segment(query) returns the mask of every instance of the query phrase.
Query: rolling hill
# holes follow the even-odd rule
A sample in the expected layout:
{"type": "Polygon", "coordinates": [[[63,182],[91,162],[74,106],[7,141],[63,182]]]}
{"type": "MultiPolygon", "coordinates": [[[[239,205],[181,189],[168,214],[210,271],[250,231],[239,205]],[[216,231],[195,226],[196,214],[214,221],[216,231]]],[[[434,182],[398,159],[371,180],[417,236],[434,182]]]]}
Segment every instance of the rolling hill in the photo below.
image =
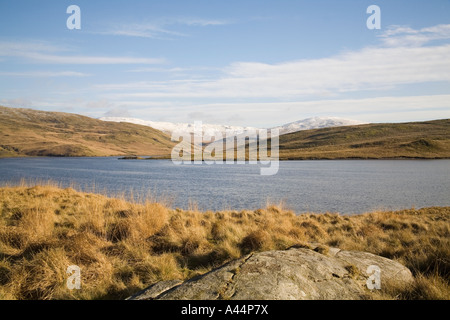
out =
{"type": "Polygon", "coordinates": [[[130,123],[119,123],[107,122],[75,114],[56,112],[49,112],[26,109],[0,107],[0,157],[37,156],[105,156],[132,155],[169,156],[174,144],[168,135],[149,127],[130,123]]]}
{"type": "Polygon", "coordinates": [[[280,136],[280,160],[304,159],[346,159],[350,158],[369,159],[400,158],[427,158],[431,159],[442,158],[450,158],[450,119],[432,121],[403,123],[369,124],[328,128],[300,131],[280,136]]]}
{"type": "MultiPolygon", "coordinates": [[[[26,109],[0,107],[0,157],[37,156],[119,156],[142,155],[169,158],[172,149],[176,144],[164,133],[149,126],[123,122],[104,121],[75,114],[56,112],[49,112],[26,109]]],[[[431,159],[450,158],[450,119],[421,122],[350,125],[303,130],[279,136],[281,160],[319,159],[354,159],[420,158],[431,159]]]]}

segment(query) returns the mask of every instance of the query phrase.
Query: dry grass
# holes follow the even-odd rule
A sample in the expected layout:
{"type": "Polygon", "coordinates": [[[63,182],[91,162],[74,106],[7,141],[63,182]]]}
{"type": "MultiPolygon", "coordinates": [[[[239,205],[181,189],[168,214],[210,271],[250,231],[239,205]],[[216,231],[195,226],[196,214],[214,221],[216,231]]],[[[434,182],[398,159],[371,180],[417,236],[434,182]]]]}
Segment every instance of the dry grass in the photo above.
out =
{"type": "Polygon", "coordinates": [[[0,299],[122,299],[159,280],[186,279],[252,251],[288,248],[293,245],[306,245],[310,242],[320,242],[324,247],[331,246],[349,250],[363,250],[400,261],[412,270],[416,279],[415,285],[409,288],[397,288],[387,285],[379,295],[379,299],[449,299],[450,253],[450,208],[413,209],[395,212],[376,212],[353,216],[344,216],[336,214],[295,214],[278,206],[271,206],[253,211],[200,212],[196,210],[174,210],[158,203],[147,201],[139,203],[66,189],[51,186],[23,186],[0,188],[0,299]],[[68,265],[77,265],[81,268],[82,290],[67,290],[66,285],[68,265]]]}
{"type": "Polygon", "coordinates": [[[56,112],[48,112],[28,109],[10,108],[0,106],[0,157],[39,156],[101,156],[132,155],[169,156],[174,145],[169,136],[150,127],[128,123],[121,123],[107,122],[75,114],[56,112]]]}
{"type": "Polygon", "coordinates": [[[280,136],[280,160],[304,159],[347,159],[358,158],[362,159],[405,158],[450,158],[450,119],[421,122],[372,124],[304,130],[280,136]]]}

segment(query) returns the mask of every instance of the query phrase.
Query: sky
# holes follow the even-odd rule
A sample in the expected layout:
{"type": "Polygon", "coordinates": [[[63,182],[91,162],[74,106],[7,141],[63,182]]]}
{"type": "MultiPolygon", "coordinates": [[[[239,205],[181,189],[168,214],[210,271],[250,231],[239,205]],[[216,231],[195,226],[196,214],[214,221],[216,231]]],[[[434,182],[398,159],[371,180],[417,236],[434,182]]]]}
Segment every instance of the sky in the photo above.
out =
{"type": "Polygon", "coordinates": [[[151,1],[19,0],[0,0],[0,105],[83,114],[94,118],[106,116],[130,117],[153,121],[186,122],[202,121],[206,123],[261,127],[272,127],[310,117],[338,117],[370,122],[403,122],[450,118],[450,0],[444,0],[369,0],[275,0],[177,0],[151,1]],[[366,13],[371,4],[380,7],[380,29],[369,29],[366,24],[374,12],[366,13]],[[66,12],[70,4],[80,7],[80,29],[69,29],[66,21],[72,22],[73,11],[66,12]]]}

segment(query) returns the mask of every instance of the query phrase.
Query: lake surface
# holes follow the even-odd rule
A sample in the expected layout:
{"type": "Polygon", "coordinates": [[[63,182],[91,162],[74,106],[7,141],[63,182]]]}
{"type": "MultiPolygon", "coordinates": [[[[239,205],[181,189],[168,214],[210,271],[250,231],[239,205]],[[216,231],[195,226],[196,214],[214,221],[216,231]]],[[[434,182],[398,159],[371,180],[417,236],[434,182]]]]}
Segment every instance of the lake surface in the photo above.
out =
{"type": "Polygon", "coordinates": [[[205,165],[184,164],[177,166],[169,160],[119,160],[115,158],[16,158],[12,159],[0,159],[0,183],[17,183],[23,178],[31,183],[50,180],[60,183],[62,187],[73,186],[78,189],[114,195],[132,192],[134,196],[151,194],[157,199],[165,199],[174,208],[188,208],[190,203],[196,203],[200,210],[241,209],[254,209],[266,206],[267,201],[274,203],[283,201],[286,207],[299,213],[306,212],[338,212],[346,214],[359,213],[381,209],[400,209],[414,207],[418,208],[432,206],[450,206],[450,160],[344,160],[282,161],[278,173],[272,176],[261,176],[259,165],[241,164],[205,165]]]}

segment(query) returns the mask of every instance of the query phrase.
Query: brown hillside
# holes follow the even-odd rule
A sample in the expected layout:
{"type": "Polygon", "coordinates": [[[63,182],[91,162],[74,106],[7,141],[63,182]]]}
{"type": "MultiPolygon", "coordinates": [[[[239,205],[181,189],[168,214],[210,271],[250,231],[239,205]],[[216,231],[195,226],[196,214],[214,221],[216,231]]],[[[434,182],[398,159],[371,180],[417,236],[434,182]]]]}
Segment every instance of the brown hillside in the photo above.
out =
{"type": "Polygon", "coordinates": [[[360,158],[364,159],[399,158],[450,158],[450,119],[423,122],[374,124],[326,128],[301,131],[280,136],[280,159],[284,160],[301,159],[337,159],[360,158]]]}
{"type": "Polygon", "coordinates": [[[75,114],[56,112],[49,112],[26,109],[9,108],[0,106],[0,157],[35,156],[105,156],[128,155],[169,155],[174,144],[167,135],[150,127],[127,123],[119,123],[107,122],[75,114]]]}

